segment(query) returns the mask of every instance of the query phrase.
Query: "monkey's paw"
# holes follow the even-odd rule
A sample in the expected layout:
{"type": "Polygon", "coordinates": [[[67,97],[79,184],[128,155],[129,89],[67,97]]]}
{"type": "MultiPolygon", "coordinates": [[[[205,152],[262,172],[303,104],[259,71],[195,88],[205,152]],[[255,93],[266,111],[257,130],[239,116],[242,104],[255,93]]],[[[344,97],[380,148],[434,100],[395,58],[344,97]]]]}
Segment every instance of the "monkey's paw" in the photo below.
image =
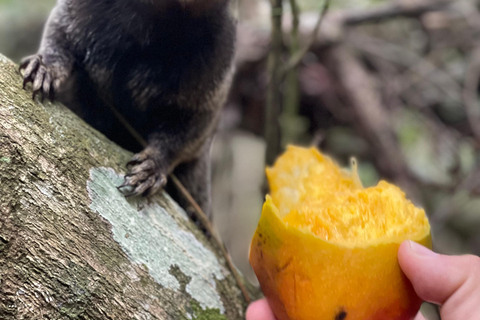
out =
{"type": "Polygon", "coordinates": [[[127,168],[129,168],[129,172],[125,177],[123,184],[117,188],[127,197],[138,195],[147,196],[154,194],[166,185],[167,179],[166,175],[162,171],[156,164],[155,160],[152,158],[152,154],[146,150],[135,155],[130,162],[127,163],[127,168]]]}
{"type": "Polygon", "coordinates": [[[26,86],[30,81],[33,87],[33,94],[32,98],[35,98],[36,95],[41,92],[41,99],[43,103],[44,98],[48,97],[52,102],[54,98],[54,93],[57,89],[58,91],[59,81],[53,76],[53,72],[44,64],[42,55],[36,54],[25,58],[21,60],[19,71],[25,69],[23,76],[24,80],[23,85],[24,90],[26,86]]]}

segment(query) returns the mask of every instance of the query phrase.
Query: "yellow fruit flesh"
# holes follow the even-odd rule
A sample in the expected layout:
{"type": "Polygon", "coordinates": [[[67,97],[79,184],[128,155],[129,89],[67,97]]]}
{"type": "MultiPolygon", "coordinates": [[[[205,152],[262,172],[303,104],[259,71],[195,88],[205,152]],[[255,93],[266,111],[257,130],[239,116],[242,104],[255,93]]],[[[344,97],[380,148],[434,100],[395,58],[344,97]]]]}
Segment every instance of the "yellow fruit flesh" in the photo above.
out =
{"type": "Polygon", "coordinates": [[[397,187],[384,182],[375,187],[364,189],[355,173],[344,172],[330,159],[320,154],[317,150],[294,147],[289,147],[286,153],[280,157],[273,168],[267,169],[272,195],[267,197],[250,249],[250,261],[266,297],[279,320],[341,319],[352,320],[412,320],[421,303],[410,284],[401,271],[397,261],[398,246],[404,239],[410,239],[431,247],[430,228],[423,210],[414,207],[397,187]]]}
{"type": "Polygon", "coordinates": [[[310,232],[323,239],[348,246],[358,245],[367,246],[377,243],[392,241],[397,242],[407,238],[416,238],[425,234],[430,229],[424,210],[417,208],[410,202],[406,200],[403,192],[397,187],[386,182],[382,181],[375,187],[364,189],[359,181],[356,171],[350,172],[343,171],[329,158],[320,154],[315,148],[307,149],[295,147],[289,147],[288,151],[277,161],[274,168],[267,169],[268,178],[271,185],[271,195],[273,202],[278,209],[283,220],[286,224],[310,232]]]}

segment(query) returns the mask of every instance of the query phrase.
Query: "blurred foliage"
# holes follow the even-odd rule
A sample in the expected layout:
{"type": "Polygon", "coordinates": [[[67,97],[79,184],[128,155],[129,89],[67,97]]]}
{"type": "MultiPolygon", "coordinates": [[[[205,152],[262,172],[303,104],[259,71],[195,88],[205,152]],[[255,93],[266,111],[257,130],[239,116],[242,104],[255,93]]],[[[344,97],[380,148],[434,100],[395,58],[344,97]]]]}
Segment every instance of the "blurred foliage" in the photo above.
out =
{"type": "MultiPolygon", "coordinates": [[[[384,169],[392,165],[381,161],[387,149],[379,150],[366,127],[357,119],[356,110],[345,97],[351,93],[341,88],[343,79],[337,79],[335,63],[342,64],[338,60],[333,63],[324,57],[330,48],[315,45],[302,63],[299,75],[303,90],[298,125],[302,138],[296,142],[307,143],[318,140],[322,148],[347,166],[351,156],[358,157],[360,165],[360,173],[365,185],[372,185],[382,178],[408,180],[412,188],[409,194],[414,197],[417,203],[425,207],[432,220],[436,250],[448,253],[480,252],[480,236],[471,231],[480,229],[479,185],[474,181],[480,181],[480,142],[474,132],[480,124],[473,119],[467,108],[474,108],[473,114],[480,112],[478,92],[473,92],[477,97],[474,106],[467,106],[465,99],[465,84],[469,66],[480,53],[475,48],[479,46],[479,12],[476,1],[465,0],[454,2],[446,8],[428,10],[417,15],[400,15],[386,19],[367,21],[344,28],[340,42],[336,46],[344,46],[372,80],[371,92],[377,96],[391,126],[385,134],[393,136],[394,149],[398,149],[406,168],[399,176],[392,176],[384,169]]],[[[376,7],[388,6],[394,2],[414,5],[420,1],[346,1],[332,1],[331,12],[358,13],[376,7]]],[[[299,5],[304,12],[318,14],[322,2],[307,0],[298,0],[299,5]]],[[[243,106],[247,105],[245,116],[259,109],[259,101],[254,101],[250,110],[247,95],[241,96],[243,106]]],[[[285,27],[289,28],[291,19],[288,1],[285,1],[285,27]]],[[[285,45],[289,45],[289,36],[286,30],[285,45]]],[[[311,20],[311,16],[301,16],[302,21],[311,20]]],[[[478,70],[474,70],[474,78],[480,76],[478,70]]],[[[344,77],[356,77],[352,72],[344,77]]],[[[264,14],[264,21],[268,21],[268,14],[264,14]]],[[[257,84],[257,90],[265,89],[257,84]]]]}
{"type": "Polygon", "coordinates": [[[37,50],[39,44],[44,23],[51,9],[55,5],[56,0],[0,0],[0,49],[3,54],[16,61],[27,55],[32,54],[37,50]]]}
{"type": "MultiPolygon", "coordinates": [[[[376,5],[382,3],[389,1],[387,0],[335,0],[331,1],[331,5],[332,9],[348,9],[346,8],[354,9],[365,8],[376,5]]],[[[318,10],[322,5],[323,7],[324,0],[319,1],[317,0],[298,0],[298,4],[302,10],[318,10]]]]}
{"type": "MultiPolygon", "coordinates": [[[[331,2],[331,7],[334,9],[346,9],[348,8],[353,9],[366,8],[382,3],[388,2],[388,0],[336,0],[331,2]]],[[[314,11],[323,6],[326,0],[298,0],[297,3],[301,10],[309,11],[312,10],[314,11]]],[[[268,0],[256,0],[257,2],[261,2],[268,3],[268,0]]],[[[249,0],[239,0],[240,3],[248,1],[249,0]]],[[[285,1],[285,5],[289,5],[289,1],[285,1]]]]}

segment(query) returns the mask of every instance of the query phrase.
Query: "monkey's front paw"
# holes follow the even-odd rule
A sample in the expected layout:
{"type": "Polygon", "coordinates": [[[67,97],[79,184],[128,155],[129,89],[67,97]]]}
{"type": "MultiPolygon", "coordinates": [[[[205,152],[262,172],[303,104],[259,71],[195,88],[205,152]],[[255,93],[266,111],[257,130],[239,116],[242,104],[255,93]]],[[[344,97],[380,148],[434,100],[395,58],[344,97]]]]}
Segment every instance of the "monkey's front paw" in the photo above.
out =
{"type": "Polygon", "coordinates": [[[156,164],[156,163],[149,152],[143,151],[133,157],[131,161],[126,164],[129,169],[129,173],[125,177],[124,183],[117,188],[127,197],[137,195],[147,196],[155,193],[165,186],[167,179],[166,175],[162,171],[156,164]]]}
{"type": "Polygon", "coordinates": [[[54,78],[50,69],[44,64],[42,56],[43,55],[37,54],[22,59],[20,66],[20,71],[25,69],[23,76],[24,79],[23,84],[23,89],[31,81],[33,88],[33,99],[39,93],[41,92],[41,98],[43,102],[45,96],[51,100],[55,99],[54,98],[54,92],[56,88],[57,90],[58,82],[54,78]]]}

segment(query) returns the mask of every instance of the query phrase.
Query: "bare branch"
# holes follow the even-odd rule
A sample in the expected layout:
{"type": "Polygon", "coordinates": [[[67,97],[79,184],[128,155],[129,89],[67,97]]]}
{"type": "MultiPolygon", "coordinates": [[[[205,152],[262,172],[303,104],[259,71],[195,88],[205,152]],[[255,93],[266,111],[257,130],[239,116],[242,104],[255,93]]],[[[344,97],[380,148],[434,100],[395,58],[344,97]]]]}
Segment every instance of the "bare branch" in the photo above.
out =
{"type": "Polygon", "coordinates": [[[281,93],[280,90],[282,75],[280,71],[282,62],[281,60],[283,40],[282,39],[282,27],[283,5],[282,0],[271,0],[272,5],[271,16],[272,27],[271,34],[271,45],[268,64],[268,72],[270,79],[267,91],[267,97],[265,127],[265,139],[267,143],[266,158],[267,165],[272,165],[280,151],[280,131],[278,119],[280,114],[281,93]]]}
{"type": "Polygon", "coordinates": [[[430,11],[440,10],[453,3],[453,1],[445,0],[437,1],[433,1],[421,1],[414,3],[410,2],[398,3],[397,2],[391,3],[371,9],[350,11],[344,13],[344,17],[343,21],[344,25],[355,25],[368,22],[377,21],[398,17],[418,17],[430,11]]]}
{"type": "Polygon", "coordinates": [[[355,117],[354,125],[363,132],[373,149],[376,156],[377,165],[389,178],[393,180],[405,189],[410,197],[417,201],[418,191],[416,187],[409,178],[409,170],[401,151],[393,127],[392,120],[381,100],[375,81],[351,52],[346,48],[342,46],[332,48],[328,53],[329,59],[329,65],[331,65],[347,100],[355,117]]]}
{"type": "Polygon", "coordinates": [[[471,54],[470,62],[466,70],[466,74],[465,79],[463,93],[463,98],[465,109],[470,126],[473,134],[476,140],[480,142],[480,106],[478,102],[478,92],[480,72],[480,47],[477,47],[471,54]]]}
{"type": "MultiPolygon", "coordinates": [[[[190,204],[191,204],[195,211],[196,217],[204,228],[210,234],[214,241],[213,241],[221,251],[230,270],[238,286],[242,293],[247,304],[251,301],[250,297],[246,288],[239,275],[225,246],[220,238],[215,231],[208,217],[176,176],[173,173],[168,176],[174,183],[176,187],[190,204]]],[[[130,124],[126,118],[121,115],[115,107],[106,101],[105,102],[106,104],[116,117],[122,124],[125,128],[140,145],[145,148],[148,144],[135,129],[130,124]]]]}
{"type": "MultiPolygon", "coordinates": [[[[421,80],[426,80],[439,89],[452,100],[457,102],[461,102],[461,93],[462,89],[459,83],[449,74],[429,61],[419,56],[412,51],[407,50],[401,46],[376,38],[356,34],[356,35],[349,38],[356,47],[362,51],[381,58],[391,62],[408,68],[408,71],[419,75],[421,80]]],[[[408,86],[414,85],[414,82],[408,82],[408,86]]],[[[408,89],[408,87],[403,87],[401,91],[408,89]]]]}
{"type": "Polygon", "coordinates": [[[239,288],[240,289],[247,304],[251,302],[250,296],[237,270],[234,265],[230,256],[225,246],[213,227],[213,226],[207,216],[188,191],[174,174],[171,174],[170,177],[178,189],[182,194],[194,208],[196,212],[197,217],[200,221],[202,226],[207,230],[214,239],[217,245],[221,251],[232,274],[239,288]]]}
{"type": "Polygon", "coordinates": [[[285,73],[290,69],[294,68],[299,65],[303,58],[308,52],[312,46],[315,42],[321,26],[329,9],[330,5],[330,0],[326,0],[323,7],[319,18],[312,32],[312,36],[311,36],[308,44],[300,51],[293,55],[287,63],[283,71],[285,73]]]}
{"type": "MultiPolygon", "coordinates": [[[[289,143],[296,143],[301,130],[298,130],[301,126],[296,125],[299,115],[300,95],[299,78],[299,68],[297,66],[288,70],[285,75],[285,91],[282,111],[281,112],[280,124],[281,128],[281,137],[282,147],[289,143]]],[[[294,56],[300,49],[299,38],[299,29],[300,19],[299,21],[300,10],[296,0],[289,0],[292,12],[292,26],[289,47],[289,52],[290,56],[294,56]]]]}

